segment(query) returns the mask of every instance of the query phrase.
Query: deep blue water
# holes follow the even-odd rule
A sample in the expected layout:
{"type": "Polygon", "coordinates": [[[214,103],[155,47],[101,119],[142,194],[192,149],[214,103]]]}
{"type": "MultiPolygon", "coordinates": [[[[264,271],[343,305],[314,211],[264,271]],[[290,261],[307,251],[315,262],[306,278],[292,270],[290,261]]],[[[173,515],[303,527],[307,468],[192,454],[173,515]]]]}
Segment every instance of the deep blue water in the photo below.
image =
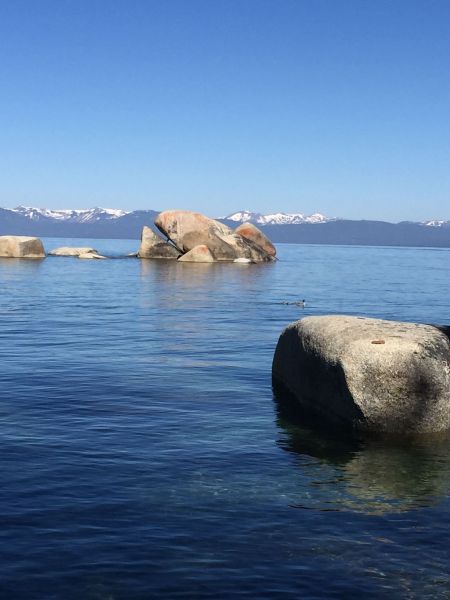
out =
{"type": "MultiPolygon", "coordinates": [[[[104,262],[55,257],[40,261],[0,260],[0,520],[0,598],[32,599],[257,598],[450,598],[449,525],[450,443],[446,440],[394,446],[379,442],[346,443],[291,422],[272,395],[271,362],[278,335],[287,324],[306,315],[344,313],[437,323],[449,323],[450,250],[279,245],[279,262],[267,265],[194,265],[123,258],[104,262]],[[282,303],[306,298],[306,309],[282,303]]],[[[138,249],[136,241],[80,241],[115,257],[138,249]]],[[[45,240],[46,250],[64,243],[68,240],[45,240]]]]}

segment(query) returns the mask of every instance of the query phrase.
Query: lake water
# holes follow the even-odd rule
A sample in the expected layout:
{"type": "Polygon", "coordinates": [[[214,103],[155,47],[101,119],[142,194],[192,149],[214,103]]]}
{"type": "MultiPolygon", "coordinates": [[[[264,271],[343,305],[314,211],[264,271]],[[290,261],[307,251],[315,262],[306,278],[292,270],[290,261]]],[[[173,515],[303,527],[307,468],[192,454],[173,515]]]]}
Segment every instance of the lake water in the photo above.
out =
{"type": "MultiPolygon", "coordinates": [[[[304,316],[341,313],[438,323],[449,323],[450,250],[426,249],[279,245],[279,262],[265,265],[182,264],[124,258],[99,262],[57,257],[39,261],[0,260],[0,467],[0,598],[32,599],[257,598],[450,598],[449,527],[450,444],[447,439],[404,446],[336,440],[293,423],[274,400],[271,385],[271,363],[278,336],[287,324],[304,316]],[[306,298],[305,309],[284,303],[306,298]]],[[[43,240],[47,250],[62,244],[94,245],[101,253],[116,256],[137,250],[138,241],[43,240]]]]}

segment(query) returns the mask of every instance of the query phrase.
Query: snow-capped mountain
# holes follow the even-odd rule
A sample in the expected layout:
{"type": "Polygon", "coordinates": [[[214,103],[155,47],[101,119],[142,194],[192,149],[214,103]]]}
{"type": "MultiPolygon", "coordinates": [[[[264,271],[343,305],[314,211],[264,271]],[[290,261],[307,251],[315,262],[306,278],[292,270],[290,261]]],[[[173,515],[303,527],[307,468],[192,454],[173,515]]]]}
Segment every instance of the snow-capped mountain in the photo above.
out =
{"type": "Polygon", "coordinates": [[[440,220],[429,220],[431,221],[426,221],[421,223],[422,225],[430,227],[450,227],[450,221],[440,220]]]}
{"type": "MultiPolygon", "coordinates": [[[[240,211],[232,214],[221,221],[233,227],[246,222],[251,222],[262,228],[274,243],[347,244],[393,246],[450,247],[450,221],[437,219],[420,222],[408,222],[392,223],[380,221],[335,219],[319,214],[312,215],[280,213],[265,214],[247,211],[240,211]]],[[[154,227],[154,221],[158,214],[155,210],[137,210],[129,212],[123,210],[99,208],[72,210],[57,210],[20,206],[13,209],[0,208],[0,235],[28,235],[49,238],[82,238],[139,239],[144,226],[154,227]]]]}
{"type": "Polygon", "coordinates": [[[125,216],[128,212],[118,209],[113,209],[96,207],[91,209],[84,209],[54,210],[43,208],[27,207],[23,206],[19,206],[10,210],[15,213],[19,214],[34,221],[39,221],[43,219],[53,219],[59,221],[78,223],[90,223],[102,220],[107,220],[114,219],[125,216]]]}
{"type": "Polygon", "coordinates": [[[313,223],[325,223],[336,219],[327,217],[319,213],[315,213],[311,215],[305,215],[301,213],[277,213],[264,215],[260,213],[246,211],[242,211],[231,214],[225,219],[241,223],[251,222],[252,223],[262,225],[273,225],[278,224],[283,225],[290,224],[313,223]]]}

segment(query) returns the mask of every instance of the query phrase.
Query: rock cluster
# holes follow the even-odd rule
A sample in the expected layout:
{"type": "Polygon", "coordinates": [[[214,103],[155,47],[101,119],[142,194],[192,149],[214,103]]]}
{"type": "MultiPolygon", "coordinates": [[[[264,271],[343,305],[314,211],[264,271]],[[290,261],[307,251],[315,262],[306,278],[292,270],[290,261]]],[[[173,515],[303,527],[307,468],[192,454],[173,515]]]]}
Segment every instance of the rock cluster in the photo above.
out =
{"type": "Polygon", "coordinates": [[[147,227],[142,231],[141,244],[137,255],[141,258],[170,258],[177,259],[181,262],[201,262],[234,261],[243,259],[247,262],[267,262],[275,260],[276,250],[268,238],[258,229],[253,225],[241,226],[234,230],[216,220],[211,219],[199,213],[181,210],[168,210],[159,214],[155,221],[155,226],[166,236],[165,241],[147,227]]]}
{"type": "MultiPolygon", "coordinates": [[[[158,214],[154,224],[164,234],[165,240],[147,226],[143,228],[139,250],[135,256],[140,258],[161,259],[173,259],[182,262],[195,262],[210,263],[220,261],[226,261],[246,264],[250,263],[275,261],[276,249],[265,235],[252,224],[241,225],[235,230],[217,221],[195,212],[182,210],[169,210],[158,214]]],[[[0,241],[0,257],[35,258],[45,258],[45,252],[41,241],[37,238],[14,236],[1,236],[0,241]]],[[[105,259],[93,247],[58,247],[47,253],[51,256],[71,256],[83,259],[105,259]]]]}
{"type": "Polygon", "coordinates": [[[450,342],[446,334],[435,326],[347,316],[306,317],[288,326],[280,336],[273,361],[273,378],[276,389],[279,383],[293,395],[299,409],[303,414],[317,417],[335,427],[350,426],[355,429],[386,434],[419,434],[440,432],[450,428],[450,342]]]}

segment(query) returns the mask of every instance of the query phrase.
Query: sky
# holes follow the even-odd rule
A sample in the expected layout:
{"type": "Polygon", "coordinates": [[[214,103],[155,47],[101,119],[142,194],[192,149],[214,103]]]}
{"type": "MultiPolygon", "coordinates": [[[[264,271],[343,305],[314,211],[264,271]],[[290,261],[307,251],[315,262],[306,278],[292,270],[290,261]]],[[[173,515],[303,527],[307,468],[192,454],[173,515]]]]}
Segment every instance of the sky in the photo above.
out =
{"type": "Polygon", "coordinates": [[[103,206],[128,210],[182,208],[220,217],[242,209],[265,213],[282,212],[322,213],[336,218],[402,220],[450,219],[450,1],[442,0],[5,0],[0,5],[0,207],[13,207],[20,204],[58,209],[103,206]]]}

